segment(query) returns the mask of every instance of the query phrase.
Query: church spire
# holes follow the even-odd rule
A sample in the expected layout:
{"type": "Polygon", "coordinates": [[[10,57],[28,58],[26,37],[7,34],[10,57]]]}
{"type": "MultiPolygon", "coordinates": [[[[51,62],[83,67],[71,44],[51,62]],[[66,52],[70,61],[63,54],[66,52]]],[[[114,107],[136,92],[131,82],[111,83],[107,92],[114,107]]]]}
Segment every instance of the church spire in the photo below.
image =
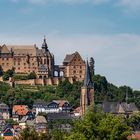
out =
{"type": "Polygon", "coordinates": [[[91,79],[90,70],[88,60],[87,61],[86,66],[86,70],[84,82],[84,86],[87,87],[93,87],[93,83],[91,79]]]}
{"type": "Polygon", "coordinates": [[[46,42],[46,36],[44,36],[44,40],[42,45],[42,49],[48,50],[48,46],[46,42]]]}

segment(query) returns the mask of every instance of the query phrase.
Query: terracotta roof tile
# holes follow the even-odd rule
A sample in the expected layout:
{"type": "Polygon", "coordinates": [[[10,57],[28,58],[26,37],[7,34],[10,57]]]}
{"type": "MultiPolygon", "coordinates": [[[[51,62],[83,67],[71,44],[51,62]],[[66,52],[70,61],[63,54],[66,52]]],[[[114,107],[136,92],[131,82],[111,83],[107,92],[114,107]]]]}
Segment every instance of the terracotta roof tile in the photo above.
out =
{"type": "Polygon", "coordinates": [[[4,140],[13,140],[14,137],[12,136],[4,136],[4,138],[3,136],[4,140]]]}
{"type": "Polygon", "coordinates": [[[27,114],[29,110],[28,111],[28,106],[26,105],[14,105],[13,109],[13,113],[14,112],[19,115],[23,115],[23,116],[27,114]]]}

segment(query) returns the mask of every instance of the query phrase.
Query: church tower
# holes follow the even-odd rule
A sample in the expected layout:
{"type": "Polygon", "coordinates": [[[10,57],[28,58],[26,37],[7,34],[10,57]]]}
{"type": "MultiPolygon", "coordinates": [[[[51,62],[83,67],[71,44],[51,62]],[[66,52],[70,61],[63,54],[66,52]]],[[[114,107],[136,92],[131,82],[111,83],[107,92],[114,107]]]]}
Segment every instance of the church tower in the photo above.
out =
{"type": "Polygon", "coordinates": [[[80,102],[81,106],[80,104],[81,108],[81,115],[82,117],[85,113],[87,109],[87,107],[93,104],[94,104],[94,85],[91,79],[90,72],[90,70],[89,65],[87,60],[86,69],[84,83],[82,87],[81,88],[81,104],[80,102]]]}

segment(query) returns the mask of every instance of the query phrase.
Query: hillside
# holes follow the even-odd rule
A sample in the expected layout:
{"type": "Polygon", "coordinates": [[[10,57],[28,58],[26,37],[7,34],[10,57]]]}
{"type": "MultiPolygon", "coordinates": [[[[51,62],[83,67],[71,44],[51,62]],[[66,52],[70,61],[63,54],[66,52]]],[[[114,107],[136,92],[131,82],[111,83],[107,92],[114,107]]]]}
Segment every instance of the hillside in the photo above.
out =
{"type": "MultiPolygon", "coordinates": [[[[0,102],[3,102],[11,106],[14,104],[27,104],[31,109],[34,102],[34,101],[39,99],[44,100],[47,102],[48,102],[54,99],[65,99],[69,101],[70,103],[74,108],[80,105],[80,99],[81,87],[82,83],[78,82],[77,82],[73,84],[69,83],[67,80],[56,86],[43,86],[45,87],[39,86],[17,85],[15,88],[10,87],[9,85],[1,82],[0,85],[0,102]]],[[[135,102],[138,107],[140,108],[139,97],[140,99],[140,91],[136,91],[131,88],[132,87],[126,86],[122,86],[118,87],[108,82],[106,78],[103,76],[99,75],[95,75],[92,77],[93,83],[94,81],[95,95],[95,102],[98,103],[105,101],[115,101],[120,102],[125,101],[126,97],[126,93],[128,93],[128,102],[135,102]]]]}

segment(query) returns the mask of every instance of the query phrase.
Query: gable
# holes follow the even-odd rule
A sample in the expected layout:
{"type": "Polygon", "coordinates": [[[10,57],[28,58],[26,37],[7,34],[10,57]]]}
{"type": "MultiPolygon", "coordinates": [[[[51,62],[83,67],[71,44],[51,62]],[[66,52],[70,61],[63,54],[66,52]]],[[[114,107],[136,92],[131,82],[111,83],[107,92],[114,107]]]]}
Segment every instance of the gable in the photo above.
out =
{"type": "Polygon", "coordinates": [[[76,52],[70,63],[70,65],[85,65],[85,63],[82,58],[78,52],[76,52]]]}
{"type": "Polygon", "coordinates": [[[125,113],[125,111],[121,105],[119,105],[119,108],[118,113],[125,113]]]}
{"type": "Polygon", "coordinates": [[[55,102],[51,102],[46,106],[49,108],[58,108],[58,104],[55,102]]]}
{"type": "Polygon", "coordinates": [[[13,133],[11,129],[7,128],[4,133],[4,136],[13,136],[13,133]]]}
{"type": "Polygon", "coordinates": [[[6,46],[7,45],[3,45],[1,48],[1,53],[10,53],[10,52],[6,46]]]}

